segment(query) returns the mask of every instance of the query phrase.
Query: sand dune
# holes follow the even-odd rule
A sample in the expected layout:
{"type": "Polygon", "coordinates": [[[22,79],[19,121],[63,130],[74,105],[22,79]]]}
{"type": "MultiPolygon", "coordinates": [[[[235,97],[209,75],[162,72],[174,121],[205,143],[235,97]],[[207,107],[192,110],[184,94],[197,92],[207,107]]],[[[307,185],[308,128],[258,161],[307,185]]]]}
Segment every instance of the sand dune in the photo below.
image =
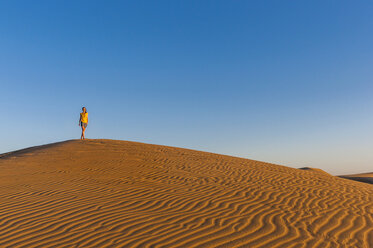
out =
{"type": "Polygon", "coordinates": [[[282,247],[286,248],[313,247],[340,247],[373,248],[373,186],[333,176],[314,169],[302,170],[261,162],[239,158],[184,149],[131,142],[104,140],[87,140],[83,141],[70,141],[22,150],[17,152],[0,155],[0,247],[59,247],[155,247],[184,247],[188,248],[197,247],[282,247]]]}
{"type": "Polygon", "coordinates": [[[362,173],[358,174],[346,175],[341,176],[339,177],[349,179],[362,182],[367,183],[373,184],[373,172],[371,173],[362,173]]]}

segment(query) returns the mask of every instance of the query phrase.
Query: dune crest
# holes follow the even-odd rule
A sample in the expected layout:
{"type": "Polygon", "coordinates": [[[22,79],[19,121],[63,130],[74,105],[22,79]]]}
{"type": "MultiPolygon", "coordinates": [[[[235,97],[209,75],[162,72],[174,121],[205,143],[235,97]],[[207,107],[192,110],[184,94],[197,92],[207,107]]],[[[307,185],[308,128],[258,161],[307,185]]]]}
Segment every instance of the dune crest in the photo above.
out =
{"type": "Polygon", "coordinates": [[[325,174],[331,176],[330,174],[321,169],[308,167],[303,167],[298,169],[308,171],[315,173],[325,174]]]}
{"type": "Polygon", "coordinates": [[[373,186],[332,176],[326,173],[313,173],[309,171],[245,159],[185,149],[123,141],[103,140],[84,140],[63,142],[0,155],[0,247],[143,247],[173,248],[178,247],[251,247],[307,247],[331,247],[373,248],[373,186]]]}

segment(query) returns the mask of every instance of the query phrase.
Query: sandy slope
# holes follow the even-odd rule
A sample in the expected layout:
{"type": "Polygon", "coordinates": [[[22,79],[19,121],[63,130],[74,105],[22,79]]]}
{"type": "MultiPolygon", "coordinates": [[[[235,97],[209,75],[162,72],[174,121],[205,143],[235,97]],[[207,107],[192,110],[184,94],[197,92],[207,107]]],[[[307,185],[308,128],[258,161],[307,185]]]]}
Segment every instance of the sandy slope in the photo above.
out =
{"type": "Polygon", "coordinates": [[[0,158],[0,247],[85,247],[285,247],[346,247],[373,248],[373,185],[339,178],[317,170],[301,170],[250,160],[184,149],[121,141],[99,140],[70,141],[48,146],[39,147],[5,155],[0,158]]]}

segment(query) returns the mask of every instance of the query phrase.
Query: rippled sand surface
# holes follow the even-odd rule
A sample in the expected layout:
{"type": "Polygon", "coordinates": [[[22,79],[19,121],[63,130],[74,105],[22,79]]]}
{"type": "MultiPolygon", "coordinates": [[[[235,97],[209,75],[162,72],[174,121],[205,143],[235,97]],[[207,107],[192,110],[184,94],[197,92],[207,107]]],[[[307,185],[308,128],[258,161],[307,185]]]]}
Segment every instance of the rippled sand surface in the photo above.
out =
{"type": "Polygon", "coordinates": [[[373,248],[373,185],[332,176],[320,170],[302,170],[251,160],[191,150],[123,141],[101,140],[76,140],[22,150],[17,152],[0,155],[0,247],[21,247],[28,248],[67,247],[146,247],[150,248],[235,247],[282,247],[286,248],[317,247],[373,248]]]}

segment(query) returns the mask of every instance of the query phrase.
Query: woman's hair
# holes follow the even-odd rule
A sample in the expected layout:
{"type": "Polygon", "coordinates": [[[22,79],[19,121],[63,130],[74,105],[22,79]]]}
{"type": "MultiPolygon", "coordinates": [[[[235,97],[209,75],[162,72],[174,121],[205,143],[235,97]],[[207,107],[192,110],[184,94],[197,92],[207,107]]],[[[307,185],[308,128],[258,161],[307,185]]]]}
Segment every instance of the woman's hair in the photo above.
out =
{"type": "Polygon", "coordinates": [[[83,112],[85,108],[86,112],[87,112],[87,111],[86,107],[82,107],[83,112]]]}

